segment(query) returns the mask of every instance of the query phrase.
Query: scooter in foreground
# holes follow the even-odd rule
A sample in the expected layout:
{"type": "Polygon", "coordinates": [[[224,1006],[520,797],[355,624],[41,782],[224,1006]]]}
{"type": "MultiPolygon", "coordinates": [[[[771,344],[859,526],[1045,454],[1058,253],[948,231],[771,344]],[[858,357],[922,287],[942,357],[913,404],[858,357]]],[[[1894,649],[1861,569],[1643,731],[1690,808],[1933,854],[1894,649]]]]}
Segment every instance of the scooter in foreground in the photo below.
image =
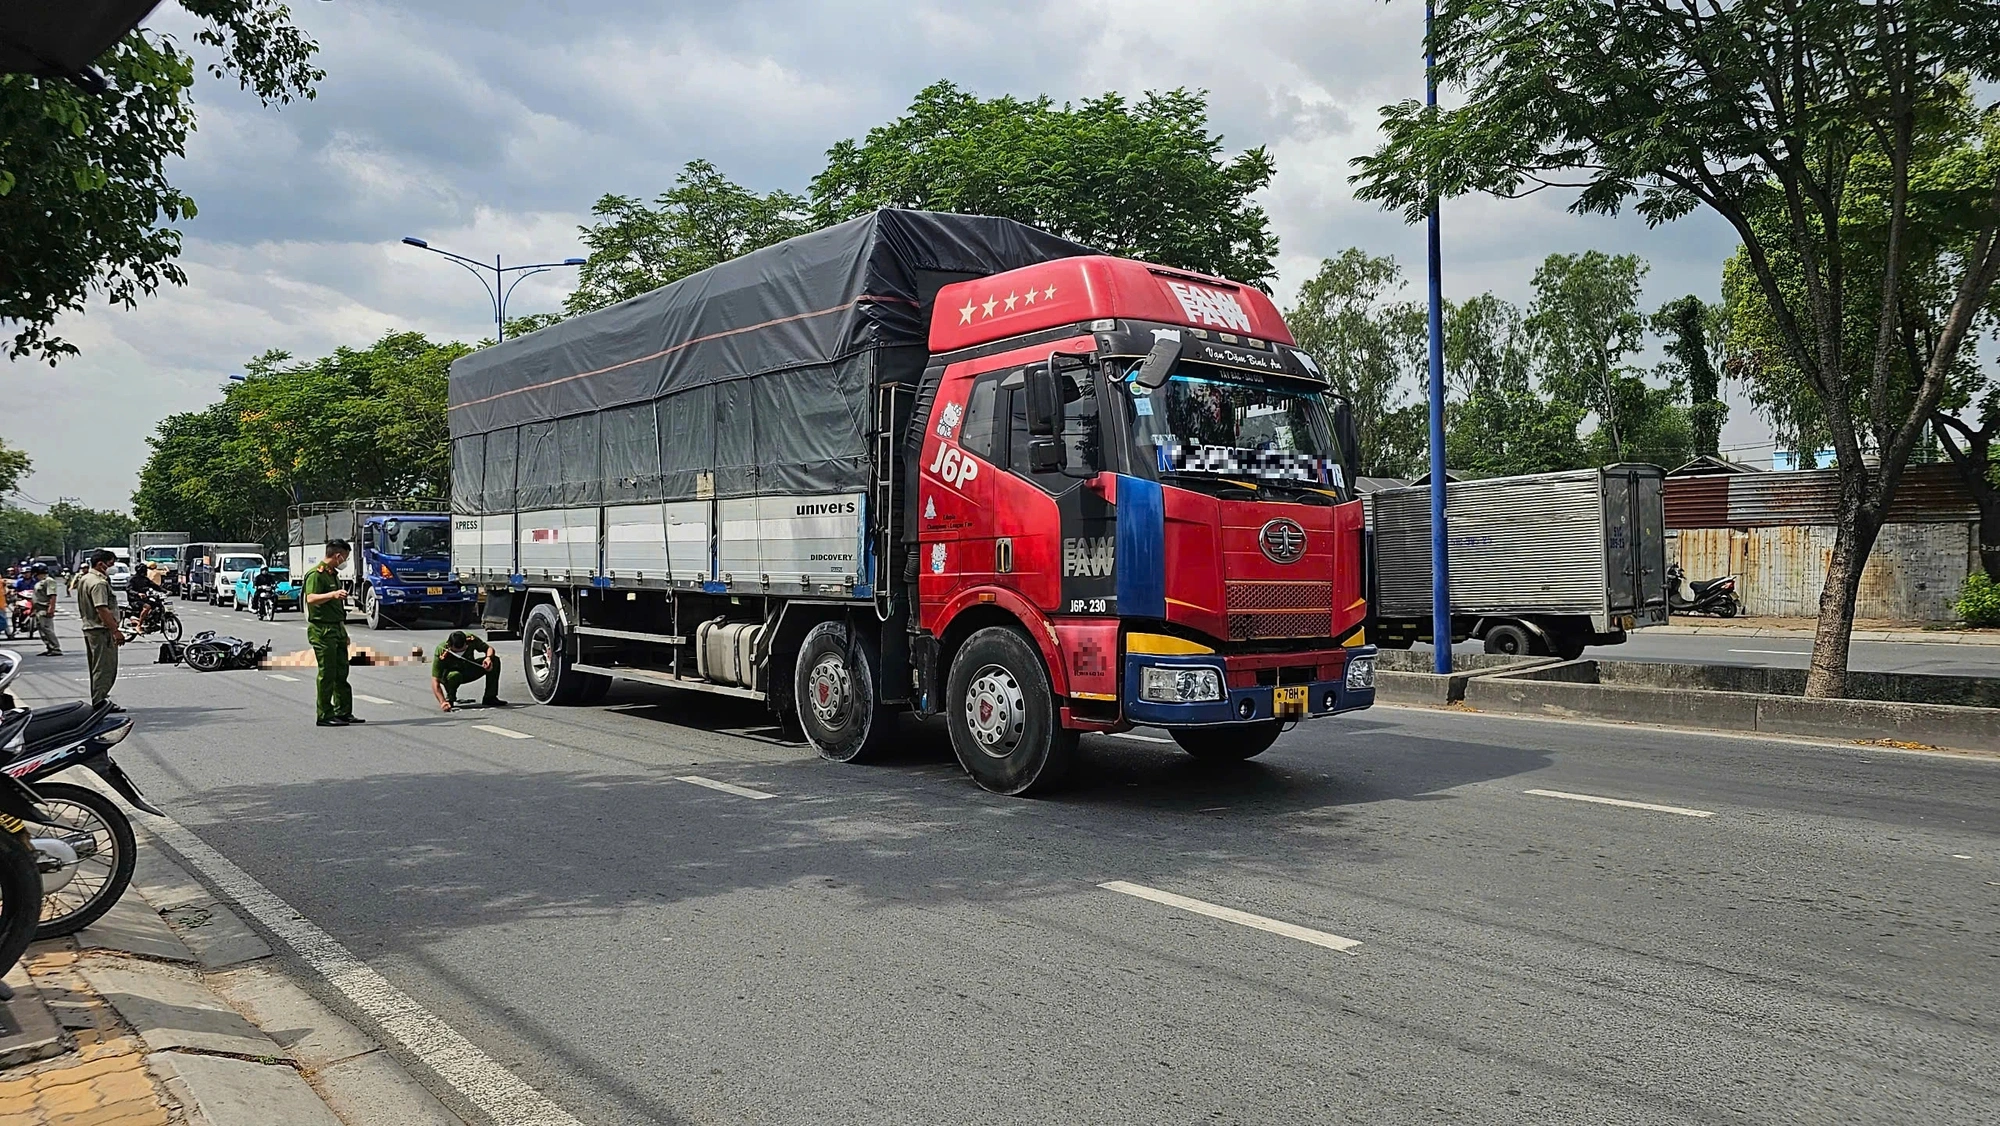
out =
{"type": "MultiPolygon", "coordinates": [[[[0,772],[30,786],[42,806],[43,825],[29,835],[41,876],[43,897],[36,938],[48,938],[74,933],[98,919],[120,899],[130,883],[136,860],[136,842],[130,820],[119,805],[92,787],[45,780],[76,765],[93,771],[130,804],[149,813],[160,814],[110,756],[110,749],[131,733],[131,716],[109,711],[109,705],[79,702],[47,708],[18,710],[7,715],[9,723],[26,714],[19,745],[6,749],[0,772]]],[[[0,650],[0,691],[19,673],[19,655],[0,650]]]]}
{"type": "MultiPolygon", "coordinates": [[[[45,816],[33,791],[13,778],[0,773],[0,975],[10,971],[28,945],[36,938],[42,903],[42,883],[38,868],[38,856],[31,844],[27,824],[39,824],[45,816]]],[[[22,747],[28,716],[20,712],[0,717],[0,753],[12,753],[22,747]]],[[[12,990],[0,982],[0,1000],[12,1000],[12,990]]]]}
{"type": "Polygon", "coordinates": [[[1667,576],[1670,614],[1711,614],[1727,618],[1736,616],[1740,611],[1740,603],[1736,592],[1737,576],[1728,575],[1708,580],[1687,583],[1689,594],[1683,595],[1684,575],[1678,563],[1669,565],[1667,576]]]}

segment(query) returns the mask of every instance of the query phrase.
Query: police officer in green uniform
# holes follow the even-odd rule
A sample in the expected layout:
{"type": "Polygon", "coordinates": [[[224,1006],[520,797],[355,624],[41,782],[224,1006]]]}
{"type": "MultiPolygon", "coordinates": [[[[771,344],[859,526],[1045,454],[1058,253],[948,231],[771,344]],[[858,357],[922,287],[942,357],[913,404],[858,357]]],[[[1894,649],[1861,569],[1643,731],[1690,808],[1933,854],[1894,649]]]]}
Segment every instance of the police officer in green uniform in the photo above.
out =
{"type": "Polygon", "coordinates": [[[339,538],[327,541],[325,558],[308,571],[302,587],[309,643],[314,651],[318,668],[316,680],[316,726],[344,726],[366,722],[353,715],[351,690],[349,684],[349,639],[345,626],[347,593],[340,580],[339,571],[352,550],[348,542],[339,538]]]}
{"type": "MultiPolygon", "coordinates": [[[[89,670],[91,703],[95,705],[107,703],[118,673],[118,648],[127,640],[120,629],[116,599],[106,574],[117,558],[109,549],[100,549],[91,556],[88,569],[77,583],[76,590],[89,670]]],[[[122,708],[111,702],[110,711],[123,712],[122,708]]]]}
{"type": "Polygon", "coordinates": [[[463,631],[455,631],[435,649],[431,670],[434,695],[443,711],[451,711],[457,704],[455,692],[464,685],[482,678],[486,681],[482,705],[489,707],[505,707],[508,703],[497,696],[502,667],[499,658],[484,641],[463,631]]]}
{"type": "Polygon", "coordinates": [[[35,610],[38,631],[45,645],[44,656],[61,656],[62,652],[55,625],[56,605],[62,591],[61,581],[49,574],[47,564],[34,564],[33,572],[37,581],[34,586],[35,610]]]}

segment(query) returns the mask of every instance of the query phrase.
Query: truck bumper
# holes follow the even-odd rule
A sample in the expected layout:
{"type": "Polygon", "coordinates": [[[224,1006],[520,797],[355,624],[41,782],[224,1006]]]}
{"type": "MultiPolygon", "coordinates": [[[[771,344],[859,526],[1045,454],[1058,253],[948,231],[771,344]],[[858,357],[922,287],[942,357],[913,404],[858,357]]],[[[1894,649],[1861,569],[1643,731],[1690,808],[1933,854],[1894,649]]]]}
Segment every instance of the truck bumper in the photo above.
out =
{"type": "Polygon", "coordinates": [[[1233,679],[1228,658],[1222,655],[1172,656],[1133,654],[1125,658],[1122,695],[1124,718],[1131,723],[1168,727],[1220,726],[1272,720],[1317,718],[1372,706],[1375,697],[1374,678],[1375,646],[1358,646],[1347,649],[1336,676],[1286,682],[1283,689],[1305,688],[1303,708],[1292,702],[1281,710],[1276,699],[1281,687],[1269,684],[1230,684],[1231,679],[1242,680],[1241,669],[1233,679]],[[1143,669],[1148,668],[1214,668],[1220,673],[1223,699],[1197,702],[1163,702],[1142,697],[1143,669]]]}
{"type": "Polygon", "coordinates": [[[429,594],[427,588],[420,586],[408,587],[379,584],[374,587],[386,605],[453,605],[470,604],[477,598],[477,589],[452,585],[445,587],[442,594],[429,594]]]}

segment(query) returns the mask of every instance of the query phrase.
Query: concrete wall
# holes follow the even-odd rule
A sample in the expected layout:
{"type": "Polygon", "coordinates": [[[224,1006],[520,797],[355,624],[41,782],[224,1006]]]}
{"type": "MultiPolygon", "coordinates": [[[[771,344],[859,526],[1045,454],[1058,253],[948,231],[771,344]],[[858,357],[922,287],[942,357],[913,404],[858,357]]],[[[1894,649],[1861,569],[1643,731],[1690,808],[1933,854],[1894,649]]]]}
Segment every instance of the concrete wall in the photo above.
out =
{"type": "MultiPolygon", "coordinates": [[[[1689,581],[1737,573],[1745,613],[1750,616],[1815,617],[1836,530],[1826,525],[1785,525],[1745,529],[1715,528],[1669,530],[1668,559],[1678,561],[1689,581]]],[[[1977,523],[1886,524],[1863,573],[1857,615],[1864,618],[1907,620],[1946,620],[1954,617],[1952,606],[1970,569],[1976,565],[1977,523]]]]}

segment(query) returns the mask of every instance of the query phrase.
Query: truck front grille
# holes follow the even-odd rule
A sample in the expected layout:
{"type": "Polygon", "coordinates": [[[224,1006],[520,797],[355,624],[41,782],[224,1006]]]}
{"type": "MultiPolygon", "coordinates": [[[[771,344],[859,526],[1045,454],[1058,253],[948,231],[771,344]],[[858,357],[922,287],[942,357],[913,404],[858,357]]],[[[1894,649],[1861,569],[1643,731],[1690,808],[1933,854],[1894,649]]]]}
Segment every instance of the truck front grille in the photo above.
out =
{"type": "Polygon", "coordinates": [[[1332,583],[1322,581],[1239,581],[1226,583],[1228,629],[1231,640],[1328,636],[1331,630],[1332,583]]]}

